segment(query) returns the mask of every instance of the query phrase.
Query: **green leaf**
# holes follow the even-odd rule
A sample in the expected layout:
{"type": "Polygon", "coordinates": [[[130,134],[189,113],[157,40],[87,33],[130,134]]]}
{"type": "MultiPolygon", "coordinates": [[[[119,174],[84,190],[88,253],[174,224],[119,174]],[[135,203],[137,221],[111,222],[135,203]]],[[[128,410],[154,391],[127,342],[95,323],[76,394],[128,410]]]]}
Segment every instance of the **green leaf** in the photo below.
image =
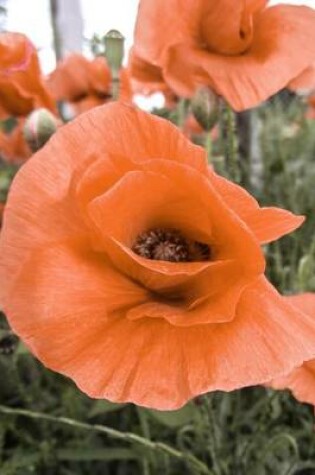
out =
{"type": "Polygon", "coordinates": [[[194,419],[196,410],[194,404],[190,403],[180,409],[175,411],[167,411],[147,410],[146,409],[147,413],[160,423],[170,428],[176,428],[180,427],[189,423],[194,419]]]}
{"type": "Polygon", "coordinates": [[[88,415],[89,418],[94,417],[101,414],[104,414],[112,412],[119,410],[125,406],[127,405],[125,404],[113,403],[109,401],[105,400],[97,400],[93,405],[88,415]]]}

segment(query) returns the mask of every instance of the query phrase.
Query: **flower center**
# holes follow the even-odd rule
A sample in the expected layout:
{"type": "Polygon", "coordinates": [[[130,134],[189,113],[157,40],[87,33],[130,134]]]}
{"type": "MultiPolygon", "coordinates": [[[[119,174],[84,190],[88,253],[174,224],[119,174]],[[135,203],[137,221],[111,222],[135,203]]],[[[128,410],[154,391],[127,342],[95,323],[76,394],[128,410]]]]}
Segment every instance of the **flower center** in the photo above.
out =
{"type": "Polygon", "coordinates": [[[211,248],[205,243],[188,239],[181,234],[178,230],[170,229],[156,228],[140,234],[132,247],[133,252],[142,257],[153,260],[158,260],[174,262],[186,262],[207,261],[211,259],[211,248]]]}

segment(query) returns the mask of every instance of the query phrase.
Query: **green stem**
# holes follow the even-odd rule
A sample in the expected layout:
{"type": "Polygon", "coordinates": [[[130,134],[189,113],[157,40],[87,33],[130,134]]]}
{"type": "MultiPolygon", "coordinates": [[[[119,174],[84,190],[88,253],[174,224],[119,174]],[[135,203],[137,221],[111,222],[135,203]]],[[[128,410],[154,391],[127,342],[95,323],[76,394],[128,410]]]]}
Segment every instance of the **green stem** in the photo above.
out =
{"type": "Polygon", "coordinates": [[[120,82],[119,73],[114,72],[113,71],[112,76],[111,92],[112,98],[115,102],[116,101],[119,99],[120,86],[120,82]]]}
{"type": "Polygon", "coordinates": [[[253,469],[252,473],[258,473],[260,468],[263,466],[266,459],[269,454],[274,452],[276,448],[278,448],[284,442],[288,443],[291,448],[293,448],[294,454],[297,460],[299,457],[299,451],[297,443],[295,439],[289,434],[285,433],[274,435],[271,439],[262,450],[262,455],[258,459],[253,469]]]}
{"type": "Polygon", "coordinates": [[[204,144],[207,155],[208,162],[211,163],[212,159],[212,142],[211,131],[207,131],[205,135],[205,142],[204,144]]]}
{"type": "Polygon", "coordinates": [[[236,119],[235,114],[228,104],[224,104],[222,113],[223,117],[224,134],[225,146],[225,155],[229,177],[236,182],[240,182],[239,158],[238,149],[238,141],[236,125],[236,119]]]}
{"type": "Polygon", "coordinates": [[[190,464],[196,471],[195,474],[213,475],[209,468],[201,461],[192,455],[190,454],[185,454],[161,442],[154,442],[130,432],[122,432],[103,425],[93,424],[89,424],[65,417],[59,417],[29,410],[23,409],[11,408],[0,404],[0,413],[15,416],[21,416],[36,420],[43,420],[65,425],[79,429],[97,432],[107,435],[109,437],[138,445],[153,451],[161,452],[182,462],[190,464]]]}
{"type": "Polygon", "coordinates": [[[182,130],[184,126],[186,117],[187,107],[187,100],[182,98],[180,99],[179,100],[177,106],[177,123],[178,127],[182,130]]]}
{"type": "Polygon", "coordinates": [[[212,436],[210,440],[209,448],[210,454],[213,464],[215,474],[220,475],[224,472],[223,467],[221,466],[219,454],[219,444],[217,434],[217,427],[214,415],[212,404],[212,397],[209,395],[203,395],[202,398],[203,405],[206,410],[206,414],[208,423],[208,428],[209,432],[212,436]]]}
{"type": "MultiPolygon", "coordinates": [[[[151,437],[150,430],[145,411],[137,406],[136,407],[136,408],[141,428],[143,436],[148,440],[151,440],[151,437]]],[[[154,466],[154,461],[151,453],[150,452],[149,456],[149,460],[145,458],[144,460],[143,458],[143,471],[144,475],[150,475],[151,472],[150,467],[150,463],[154,466]]]]}

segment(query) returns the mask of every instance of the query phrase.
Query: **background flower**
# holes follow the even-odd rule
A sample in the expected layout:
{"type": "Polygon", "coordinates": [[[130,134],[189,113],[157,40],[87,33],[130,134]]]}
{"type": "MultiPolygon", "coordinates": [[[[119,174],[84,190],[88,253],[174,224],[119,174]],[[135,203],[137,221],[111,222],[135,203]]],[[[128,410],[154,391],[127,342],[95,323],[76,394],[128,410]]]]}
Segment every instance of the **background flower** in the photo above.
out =
{"type": "MultiPolygon", "coordinates": [[[[56,101],[64,101],[70,103],[76,115],[103,104],[112,99],[111,89],[112,83],[112,78],[110,70],[104,57],[99,56],[92,60],[89,60],[82,55],[77,53],[73,53],[57,65],[57,67],[50,75],[47,81],[47,85],[56,101]]],[[[123,67],[120,72],[120,91],[119,99],[123,101],[131,101],[132,94],[128,72],[123,67]]]]}
{"type": "Polygon", "coordinates": [[[25,116],[34,109],[38,107],[45,107],[54,112],[55,112],[55,103],[45,87],[41,74],[40,68],[36,51],[33,45],[23,34],[7,32],[9,33],[0,33],[0,119],[5,119],[10,116],[25,116]]]}
{"type": "Polygon", "coordinates": [[[7,133],[0,131],[0,155],[3,160],[9,163],[20,163],[24,161],[29,158],[32,154],[30,149],[25,140],[23,130],[25,121],[24,119],[20,119],[17,124],[11,132],[7,133]]]}
{"type": "Polygon", "coordinates": [[[165,80],[179,96],[190,97],[201,84],[207,85],[224,98],[236,110],[243,110],[257,105],[281,89],[313,63],[315,58],[315,13],[311,8],[283,5],[266,8],[267,0],[253,0],[245,2],[244,0],[155,0],[141,0],[135,34],[134,53],[144,60],[162,69],[165,80]]]}

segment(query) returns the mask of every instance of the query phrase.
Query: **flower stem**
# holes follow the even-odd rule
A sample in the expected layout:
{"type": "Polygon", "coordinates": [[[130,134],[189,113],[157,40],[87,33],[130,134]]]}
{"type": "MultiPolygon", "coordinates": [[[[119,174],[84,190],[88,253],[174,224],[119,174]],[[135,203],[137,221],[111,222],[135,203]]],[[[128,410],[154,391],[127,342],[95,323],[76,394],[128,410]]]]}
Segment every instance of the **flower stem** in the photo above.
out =
{"type": "Polygon", "coordinates": [[[187,111],[187,99],[182,98],[180,99],[179,100],[177,106],[177,124],[180,129],[183,130],[183,129],[185,122],[187,111]]]}
{"type": "Polygon", "coordinates": [[[212,159],[212,142],[211,131],[207,131],[205,135],[205,140],[204,145],[207,155],[208,163],[211,163],[212,159]]]}
{"type": "MultiPolygon", "coordinates": [[[[142,432],[146,440],[151,440],[151,437],[150,430],[145,411],[137,406],[136,407],[136,408],[142,432]]],[[[151,473],[150,465],[154,466],[154,461],[152,455],[152,453],[149,454],[149,459],[143,459],[143,474],[146,475],[150,475],[151,473]]]]}
{"type": "Polygon", "coordinates": [[[117,75],[118,74],[114,75],[113,73],[111,88],[112,99],[116,102],[119,98],[120,86],[120,81],[119,74],[117,75]]]}
{"type": "Polygon", "coordinates": [[[25,409],[11,408],[0,404],[0,413],[15,416],[21,416],[36,420],[43,420],[70,426],[79,429],[98,432],[104,434],[109,437],[141,446],[149,450],[160,452],[188,464],[192,467],[196,474],[209,475],[214,475],[212,471],[201,461],[191,454],[186,454],[175,449],[168,445],[161,442],[154,442],[130,432],[122,432],[112,428],[103,425],[93,424],[93,425],[65,417],[58,417],[51,415],[25,409]]]}
{"type": "Polygon", "coordinates": [[[238,183],[240,182],[239,158],[238,147],[238,140],[236,124],[236,117],[234,112],[229,105],[225,103],[223,106],[222,115],[223,115],[222,119],[224,131],[223,136],[225,144],[225,155],[228,173],[230,178],[234,181],[238,183]]]}
{"type": "Polygon", "coordinates": [[[211,395],[207,395],[202,396],[202,403],[205,409],[209,434],[211,437],[209,441],[209,450],[213,465],[213,469],[216,475],[224,475],[225,471],[221,464],[219,453],[219,443],[217,435],[217,426],[214,415],[213,404],[213,399],[211,395]]]}

